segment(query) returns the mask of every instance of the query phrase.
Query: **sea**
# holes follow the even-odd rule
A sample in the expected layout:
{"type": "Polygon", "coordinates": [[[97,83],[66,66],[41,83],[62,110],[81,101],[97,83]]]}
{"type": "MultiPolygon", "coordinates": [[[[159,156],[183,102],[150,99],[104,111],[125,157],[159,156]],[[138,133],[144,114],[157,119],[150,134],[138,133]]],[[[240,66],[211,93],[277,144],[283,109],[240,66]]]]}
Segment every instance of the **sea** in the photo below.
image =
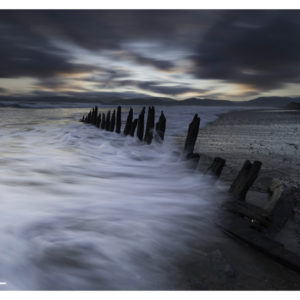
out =
{"type": "MultiPolygon", "coordinates": [[[[0,290],[157,290],[190,288],[185,276],[185,258],[197,260],[201,246],[205,247],[214,238],[216,207],[224,198],[224,189],[209,177],[188,167],[181,154],[187,129],[195,113],[201,117],[201,128],[217,119],[218,115],[239,107],[156,106],[156,120],[162,110],[167,118],[165,139],[163,144],[154,142],[150,145],[142,143],[136,138],[105,131],[79,121],[83,114],[88,113],[93,104],[85,103],[5,103],[0,103],[0,290]]],[[[130,107],[122,106],[122,130],[130,107]]],[[[99,105],[99,111],[105,113],[116,106],[99,105]]],[[[135,117],[143,107],[133,105],[135,117]]]]}

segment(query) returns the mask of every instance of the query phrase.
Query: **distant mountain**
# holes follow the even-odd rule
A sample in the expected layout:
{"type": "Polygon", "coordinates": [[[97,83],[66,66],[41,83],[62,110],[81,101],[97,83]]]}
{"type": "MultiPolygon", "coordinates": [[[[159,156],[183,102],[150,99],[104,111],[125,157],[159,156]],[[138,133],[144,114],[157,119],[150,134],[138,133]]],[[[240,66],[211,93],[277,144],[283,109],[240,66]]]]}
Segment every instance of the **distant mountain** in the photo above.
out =
{"type": "Polygon", "coordinates": [[[248,101],[244,102],[243,105],[258,106],[274,106],[278,107],[279,106],[283,106],[292,101],[296,103],[300,103],[300,97],[295,98],[287,97],[261,97],[248,101]]]}
{"type": "Polygon", "coordinates": [[[300,103],[300,98],[282,97],[261,97],[257,98],[247,101],[239,101],[221,100],[209,99],[189,98],[181,101],[177,101],[171,98],[165,98],[147,97],[149,98],[121,99],[116,99],[112,100],[102,101],[103,103],[116,104],[125,105],[123,104],[134,105],[189,105],[212,106],[251,106],[274,107],[278,107],[283,106],[290,102],[300,103]]]}
{"type": "Polygon", "coordinates": [[[176,105],[192,105],[211,106],[232,106],[239,105],[240,102],[235,102],[227,100],[222,100],[206,99],[192,98],[188,98],[188,99],[177,101],[179,103],[176,105]]]}
{"type": "Polygon", "coordinates": [[[222,100],[191,98],[179,101],[166,97],[153,97],[145,95],[128,95],[122,94],[123,98],[118,94],[115,95],[107,93],[97,94],[88,97],[85,95],[50,96],[46,95],[30,96],[0,96],[0,106],[7,106],[14,105],[18,108],[19,104],[30,103],[50,103],[57,104],[58,102],[63,103],[82,103],[94,105],[96,104],[101,105],[163,105],[167,106],[174,105],[188,105],[211,106],[231,106],[276,107],[282,107],[291,102],[300,103],[300,97],[293,98],[289,97],[261,97],[246,101],[236,101],[222,100]]]}
{"type": "Polygon", "coordinates": [[[133,98],[125,99],[109,99],[105,100],[101,99],[101,102],[104,104],[117,105],[176,105],[178,101],[175,100],[170,98],[162,97],[159,98],[155,97],[149,97],[145,98],[139,98],[131,99],[133,98]]]}
{"type": "Polygon", "coordinates": [[[300,102],[293,102],[295,101],[291,102],[285,106],[284,107],[285,109],[300,110],[300,102]]]}
{"type": "Polygon", "coordinates": [[[193,105],[214,106],[253,106],[274,107],[278,107],[283,106],[292,101],[295,103],[300,103],[300,97],[296,98],[286,97],[260,97],[247,101],[238,101],[220,100],[206,99],[190,98],[185,100],[179,101],[181,106],[182,105],[193,105]]]}

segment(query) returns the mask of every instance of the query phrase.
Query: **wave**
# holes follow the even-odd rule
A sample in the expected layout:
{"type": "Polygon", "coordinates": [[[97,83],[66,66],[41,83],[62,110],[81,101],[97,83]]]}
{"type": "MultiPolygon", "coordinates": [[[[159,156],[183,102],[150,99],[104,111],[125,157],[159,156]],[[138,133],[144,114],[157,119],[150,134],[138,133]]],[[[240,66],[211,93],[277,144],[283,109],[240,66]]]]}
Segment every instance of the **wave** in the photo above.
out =
{"type": "MultiPolygon", "coordinates": [[[[227,109],[189,108],[163,108],[167,117],[166,139],[164,144],[144,145],[136,139],[100,130],[92,126],[77,122],[86,109],[51,109],[38,111],[27,109],[0,109],[1,119],[0,140],[1,148],[0,189],[1,193],[0,280],[7,282],[3,289],[62,289],[75,290],[183,289],[187,286],[182,271],[185,258],[192,260],[199,256],[199,249],[208,247],[221,239],[216,232],[213,224],[216,217],[216,203],[223,201],[222,188],[217,188],[211,179],[188,168],[176,152],[181,151],[173,140],[181,132],[186,132],[188,123],[195,112],[200,113],[202,126],[215,119],[217,114],[227,109]]],[[[126,119],[126,112],[124,108],[122,120],[126,119]]],[[[140,109],[135,108],[136,115],[140,109]]]]}

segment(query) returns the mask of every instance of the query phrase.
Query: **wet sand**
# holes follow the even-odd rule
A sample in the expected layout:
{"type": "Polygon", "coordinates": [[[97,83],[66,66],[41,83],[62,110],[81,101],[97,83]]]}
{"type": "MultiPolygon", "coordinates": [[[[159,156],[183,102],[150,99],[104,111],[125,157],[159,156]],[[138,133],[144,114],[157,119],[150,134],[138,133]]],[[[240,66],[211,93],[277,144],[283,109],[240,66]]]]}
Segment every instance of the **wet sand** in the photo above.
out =
{"type": "MultiPolygon", "coordinates": [[[[196,152],[213,157],[219,156],[226,159],[226,165],[232,169],[234,174],[239,171],[246,159],[252,160],[258,160],[263,163],[259,178],[261,180],[268,177],[278,178],[282,180],[287,184],[300,187],[300,111],[294,110],[262,109],[260,110],[234,111],[221,115],[218,120],[200,129],[196,148],[196,152]]],[[[226,181],[232,178],[221,178],[226,181]]]]}
{"type": "MultiPolygon", "coordinates": [[[[247,158],[251,161],[258,160],[263,163],[259,176],[247,196],[246,201],[263,207],[268,197],[268,188],[272,178],[278,178],[291,187],[299,189],[300,185],[300,111],[267,109],[257,109],[245,111],[236,111],[223,114],[215,121],[200,129],[195,152],[201,154],[200,164],[196,167],[204,172],[210,164],[213,158],[218,156],[226,159],[226,166],[217,184],[221,186],[226,191],[247,158]]],[[[220,270],[215,270],[214,259],[210,258],[210,275],[201,280],[204,289],[223,289],[262,290],[293,289],[300,290],[299,274],[280,265],[268,257],[243,243],[224,238],[219,247],[224,255],[223,259],[218,251],[216,245],[210,255],[216,255],[217,266],[220,270]],[[229,261],[224,262],[224,256],[229,261]]],[[[295,213],[278,235],[274,239],[281,242],[291,251],[299,254],[300,248],[300,220],[299,199],[297,199],[295,213]]]]}

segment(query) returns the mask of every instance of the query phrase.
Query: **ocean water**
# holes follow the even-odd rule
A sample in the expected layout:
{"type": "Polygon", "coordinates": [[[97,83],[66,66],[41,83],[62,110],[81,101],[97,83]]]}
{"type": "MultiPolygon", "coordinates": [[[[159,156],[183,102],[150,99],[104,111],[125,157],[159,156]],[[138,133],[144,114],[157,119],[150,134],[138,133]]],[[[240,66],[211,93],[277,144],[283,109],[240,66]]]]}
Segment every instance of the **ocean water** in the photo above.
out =
{"type": "MultiPolygon", "coordinates": [[[[211,180],[198,172],[188,169],[178,154],[182,150],[181,137],[186,134],[189,123],[195,113],[199,114],[202,126],[216,119],[218,114],[233,108],[215,107],[157,107],[157,111],[164,110],[167,120],[166,138],[164,143],[147,145],[141,143],[136,139],[101,130],[93,126],[78,122],[82,115],[89,112],[88,105],[65,107],[57,105],[46,105],[34,107],[13,107],[4,105],[0,109],[0,273],[0,289],[31,289],[104,290],[151,289],[178,289],[186,287],[178,266],[181,258],[197,256],[200,244],[207,245],[213,238],[213,222],[216,212],[216,202],[223,200],[222,190],[216,188],[211,180]]],[[[122,120],[126,120],[128,109],[124,106],[122,120]]],[[[135,115],[140,111],[140,107],[134,107],[135,115]]],[[[104,112],[112,107],[101,107],[104,112]]]]}

